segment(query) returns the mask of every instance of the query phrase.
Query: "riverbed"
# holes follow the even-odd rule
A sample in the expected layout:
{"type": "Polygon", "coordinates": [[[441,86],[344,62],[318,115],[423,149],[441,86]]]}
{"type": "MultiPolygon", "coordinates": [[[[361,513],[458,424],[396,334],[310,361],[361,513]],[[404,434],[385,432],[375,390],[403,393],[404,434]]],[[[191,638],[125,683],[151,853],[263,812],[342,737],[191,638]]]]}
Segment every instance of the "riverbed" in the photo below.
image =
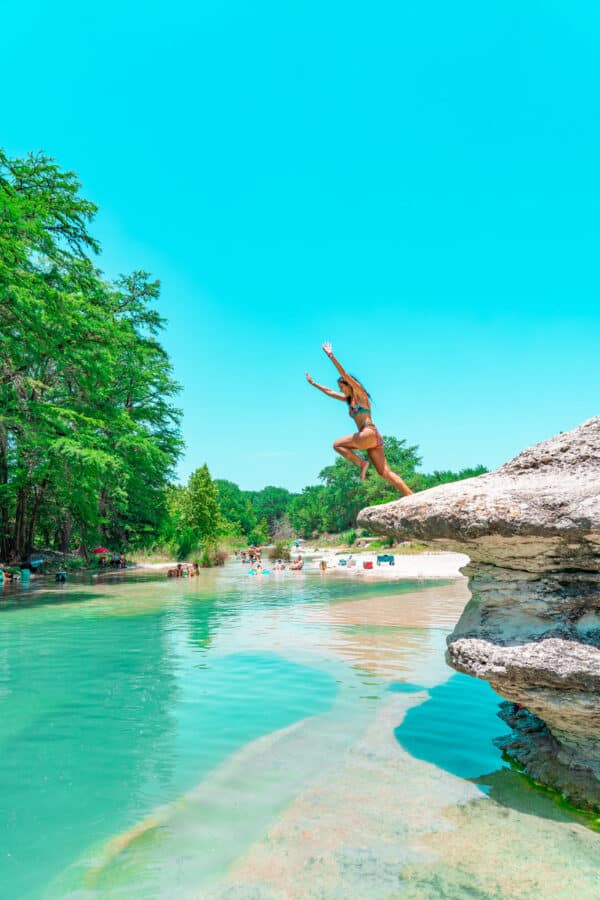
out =
{"type": "Polygon", "coordinates": [[[187,580],[127,573],[55,585],[5,586],[0,601],[0,893],[2,897],[176,898],[599,897],[600,839],[594,820],[572,811],[509,766],[492,741],[507,730],[496,714],[500,700],[487,684],[453,672],[444,662],[445,641],[469,597],[465,579],[372,582],[299,573],[250,577],[238,562],[187,580]]]}

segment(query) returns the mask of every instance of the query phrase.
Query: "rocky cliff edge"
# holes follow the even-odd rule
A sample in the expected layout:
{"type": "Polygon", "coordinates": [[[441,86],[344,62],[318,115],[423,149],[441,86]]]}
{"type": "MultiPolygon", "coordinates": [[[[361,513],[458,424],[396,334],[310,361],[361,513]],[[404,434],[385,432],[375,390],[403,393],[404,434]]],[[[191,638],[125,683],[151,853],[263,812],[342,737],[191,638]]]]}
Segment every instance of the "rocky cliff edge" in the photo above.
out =
{"type": "Polygon", "coordinates": [[[529,448],[494,472],[464,481],[444,485],[383,505],[362,510],[357,520],[362,527],[396,538],[420,538],[435,546],[463,550],[472,558],[467,569],[472,597],[448,642],[448,662],[459,671],[487,680],[505,700],[501,715],[514,731],[498,743],[535,778],[559,790],[578,805],[600,808],[600,417],[592,418],[578,427],[529,448]]]}

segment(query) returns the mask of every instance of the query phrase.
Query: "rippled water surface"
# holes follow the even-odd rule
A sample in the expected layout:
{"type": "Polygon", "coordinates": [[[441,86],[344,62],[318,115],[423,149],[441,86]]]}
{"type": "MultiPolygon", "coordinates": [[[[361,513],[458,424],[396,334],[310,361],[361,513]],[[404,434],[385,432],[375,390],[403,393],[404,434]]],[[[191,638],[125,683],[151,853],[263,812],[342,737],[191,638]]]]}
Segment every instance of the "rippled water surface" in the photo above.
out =
{"type": "Polygon", "coordinates": [[[478,897],[600,896],[598,834],[503,763],[491,740],[506,729],[496,715],[499,699],[486,684],[453,673],[444,663],[445,639],[468,598],[465,582],[380,582],[290,574],[252,579],[233,563],[224,570],[181,581],[129,574],[56,588],[32,586],[27,593],[5,587],[0,604],[0,897],[478,897]]]}

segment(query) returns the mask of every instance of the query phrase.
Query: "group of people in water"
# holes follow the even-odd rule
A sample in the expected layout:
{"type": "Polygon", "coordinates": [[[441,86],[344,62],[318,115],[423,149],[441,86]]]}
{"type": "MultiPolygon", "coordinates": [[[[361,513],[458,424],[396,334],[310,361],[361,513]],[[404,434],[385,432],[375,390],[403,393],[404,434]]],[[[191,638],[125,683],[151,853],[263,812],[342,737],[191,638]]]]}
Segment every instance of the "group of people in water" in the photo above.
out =
{"type": "Polygon", "coordinates": [[[262,561],[262,551],[260,547],[251,546],[248,550],[243,550],[239,551],[239,556],[243,565],[251,565],[248,574],[252,575],[266,575],[275,572],[283,572],[286,568],[292,571],[301,571],[304,565],[304,562],[300,553],[294,561],[287,561],[282,558],[278,558],[273,561],[272,569],[263,568],[262,561]]]}
{"type": "MultiPolygon", "coordinates": [[[[261,548],[253,546],[247,550],[238,551],[242,564],[250,566],[248,574],[257,575],[270,574],[271,570],[267,568],[263,568],[261,548]]],[[[200,575],[199,563],[185,564],[180,562],[175,567],[167,569],[167,578],[186,578],[200,575]]],[[[299,553],[295,560],[287,562],[283,559],[275,559],[272,566],[272,572],[283,572],[286,568],[292,571],[301,571],[304,565],[302,557],[299,553]]]]}
{"type": "Polygon", "coordinates": [[[98,559],[98,564],[100,568],[118,568],[125,569],[127,565],[125,554],[122,552],[116,552],[111,554],[110,559],[104,554],[100,555],[98,559]]]}
{"type": "Polygon", "coordinates": [[[167,577],[184,578],[198,576],[200,575],[199,562],[195,562],[190,564],[177,563],[176,567],[168,569],[167,573],[167,577]]]}
{"type": "MultiPolygon", "coordinates": [[[[296,559],[288,562],[287,569],[294,571],[299,571],[303,570],[304,562],[301,555],[298,555],[296,559]]],[[[284,560],[277,560],[274,566],[274,571],[282,571],[286,569],[286,565],[284,560]]]]}
{"type": "MultiPolygon", "coordinates": [[[[40,565],[34,566],[30,563],[24,564],[20,567],[6,567],[0,564],[0,586],[7,582],[19,582],[24,586],[30,585],[30,578],[40,573],[39,572],[40,565]]],[[[60,568],[55,574],[55,581],[58,583],[65,583],[67,579],[67,573],[64,568],[60,568]]]]}
{"type": "Polygon", "coordinates": [[[242,564],[246,564],[247,562],[252,566],[255,564],[260,564],[262,561],[262,548],[252,545],[246,550],[239,551],[242,564]]]}

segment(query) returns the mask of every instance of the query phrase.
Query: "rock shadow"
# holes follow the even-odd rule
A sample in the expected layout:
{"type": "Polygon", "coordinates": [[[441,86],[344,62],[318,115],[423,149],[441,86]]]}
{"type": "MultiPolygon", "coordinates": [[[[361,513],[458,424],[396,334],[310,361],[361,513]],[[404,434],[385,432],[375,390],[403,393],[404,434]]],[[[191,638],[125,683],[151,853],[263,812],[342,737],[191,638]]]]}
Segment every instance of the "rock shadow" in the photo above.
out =
{"type": "Polygon", "coordinates": [[[589,827],[595,827],[595,818],[569,805],[559,793],[541,785],[517,769],[499,748],[497,743],[504,732],[500,717],[500,699],[487,682],[462,674],[455,674],[446,682],[429,689],[403,682],[391,684],[390,690],[406,693],[424,691],[430,696],[424,702],[409,709],[403,721],[394,731],[396,740],[411,756],[429,763],[455,776],[469,780],[476,784],[495,802],[519,812],[558,821],[578,821],[589,827]]]}

